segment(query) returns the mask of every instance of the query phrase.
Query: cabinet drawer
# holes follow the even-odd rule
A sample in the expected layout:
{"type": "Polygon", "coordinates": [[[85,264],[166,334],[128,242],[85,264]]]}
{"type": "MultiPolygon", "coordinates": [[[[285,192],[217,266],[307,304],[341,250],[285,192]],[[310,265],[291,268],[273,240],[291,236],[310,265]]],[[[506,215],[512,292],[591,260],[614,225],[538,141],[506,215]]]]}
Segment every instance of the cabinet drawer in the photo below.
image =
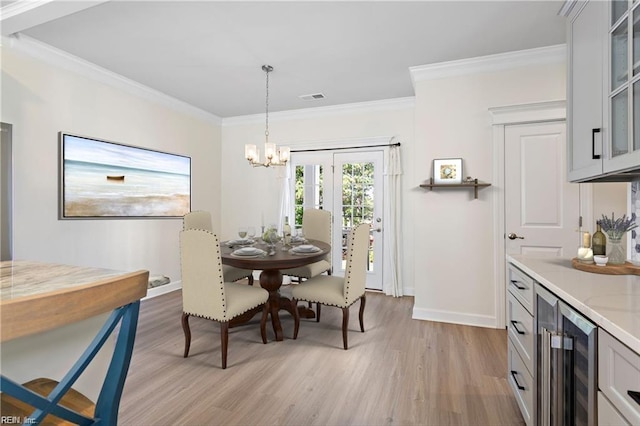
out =
{"type": "Polygon", "coordinates": [[[509,337],[513,342],[529,372],[533,374],[533,353],[534,331],[534,322],[533,317],[519,302],[511,292],[508,296],[508,333],[509,337]]]}
{"type": "Polygon", "coordinates": [[[511,293],[515,295],[518,300],[519,300],[529,313],[533,314],[534,286],[534,280],[526,274],[511,264],[509,264],[508,281],[508,288],[511,293]]]}
{"type": "Polygon", "coordinates": [[[534,392],[533,378],[525,366],[511,340],[509,340],[508,347],[508,381],[514,393],[517,402],[526,424],[530,426],[533,424],[534,392]]]}
{"type": "Polygon", "coordinates": [[[599,389],[630,424],[640,425],[640,401],[636,401],[630,396],[629,391],[636,392],[640,397],[640,355],[634,352],[602,329],[598,329],[598,371],[599,389]]]}
{"type": "Polygon", "coordinates": [[[600,390],[597,397],[598,410],[598,426],[631,426],[620,414],[607,399],[600,390]]]}

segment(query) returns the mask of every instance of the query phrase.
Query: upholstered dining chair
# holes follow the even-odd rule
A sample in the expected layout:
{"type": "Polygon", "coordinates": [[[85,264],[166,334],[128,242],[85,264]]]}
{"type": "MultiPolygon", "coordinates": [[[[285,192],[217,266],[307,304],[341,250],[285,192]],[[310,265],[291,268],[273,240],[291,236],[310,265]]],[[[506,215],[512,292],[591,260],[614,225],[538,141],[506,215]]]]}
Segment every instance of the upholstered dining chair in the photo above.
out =
{"type": "MultiPolygon", "coordinates": [[[[319,209],[306,209],[303,211],[302,230],[306,238],[321,241],[330,245],[332,244],[332,215],[330,211],[319,209]]],[[[302,267],[284,270],[286,274],[292,277],[296,277],[300,282],[304,279],[308,279],[322,274],[326,271],[328,275],[332,275],[331,251],[324,259],[302,267]]],[[[321,304],[317,304],[316,311],[316,322],[320,321],[321,304]]]]}
{"type": "Polygon", "coordinates": [[[347,245],[345,277],[321,275],[308,279],[292,289],[292,304],[294,316],[294,339],[296,339],[299,331],[300,317],[297,307],[298,301],[314,302],[341,308],[343,314],[342,329],[344,350],[348,350],[348,343],[347,332],[349,320],[349,312],[350,306],[360,299],[359,319],[361,332],[364,332],[363,316],[366,300],[365,288],[368,258],[370,224],[360,224],[352,229],[348,238],[347,245]]]}
{"type": "MultiPolygon", "coordinates": [[[[212,221],[210,212],[206,211],[193,211],[183,216],[183,230],[192,229],[202,229],[213,233],[212,221]]],[[[254,282],[253,271],[248,269],[237,268],[229,265],[222,265],[224,280],[228,282],[234,282],[248,277],[248,284],[253,286],[254,282]]]]}
{"type": "Polygon", "coordinates": [[[232,282],[224,282],[221,267],[220,243],[217,236],[205,230],[193,229],[181,231],[180,236],[183,310],[182,319],[182,325],[185,337],[184,357],[188,357],[191,340],[191,336],[189,324],[189,317],[194,316],[220,322],[221,337],[222,368],[226,370],[227,362],[228,336],[229,322],[234,318],[252,309],[264,304],[260,325],[262,341],[266,344],[266,323],[269,310],[268,291],[258,286],[249,286],[232,282]]]}

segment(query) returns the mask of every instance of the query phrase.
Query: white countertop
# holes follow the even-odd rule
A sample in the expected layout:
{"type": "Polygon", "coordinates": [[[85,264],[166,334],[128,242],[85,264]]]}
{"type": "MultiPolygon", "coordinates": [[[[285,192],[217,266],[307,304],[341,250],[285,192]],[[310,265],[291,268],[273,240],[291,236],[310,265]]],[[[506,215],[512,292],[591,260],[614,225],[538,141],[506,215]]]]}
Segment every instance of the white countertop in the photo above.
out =
{"type": "Polygon", "coordinates": [[[522,270],[559,297],[636,352],[640,354],[640,276],[630,275],[609,275],[592,273],[578,270],[572,267],[571,259],[563,258],[544,258],[520,255],[507,256],[507,260],[522,270]]]}

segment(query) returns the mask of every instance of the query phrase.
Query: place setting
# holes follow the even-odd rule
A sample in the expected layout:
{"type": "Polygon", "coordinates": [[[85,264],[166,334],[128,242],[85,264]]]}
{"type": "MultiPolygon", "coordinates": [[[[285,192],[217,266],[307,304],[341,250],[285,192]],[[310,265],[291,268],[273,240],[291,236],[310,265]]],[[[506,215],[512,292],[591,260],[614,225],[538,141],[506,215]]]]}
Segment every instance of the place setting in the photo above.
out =
{"type": "Polygon", "coordinates": [[[302,244],[297,246],[296,246],[289,250],[289,253],[297,255],[308,255],[315,254],[323,250],[314,245],[308,244],[302,244]]]}
{"type": "Polygon", "coordinates": [[[231,256],[241,258],[255,258],[264,256],[268,253],[261,249],[254,247],[248,246],[244,247],[234,250],[231,254],[231,256]]]}
{"type": "Polygon", "coordinates": [[[256,233],[255,227],[240,227],[238,230],[238,236],[241,238],[229,240],[225,243],[228,247],[232,248],[237,247],[244,247],[251,246],[256,243],[254,238],[256,233]]]}

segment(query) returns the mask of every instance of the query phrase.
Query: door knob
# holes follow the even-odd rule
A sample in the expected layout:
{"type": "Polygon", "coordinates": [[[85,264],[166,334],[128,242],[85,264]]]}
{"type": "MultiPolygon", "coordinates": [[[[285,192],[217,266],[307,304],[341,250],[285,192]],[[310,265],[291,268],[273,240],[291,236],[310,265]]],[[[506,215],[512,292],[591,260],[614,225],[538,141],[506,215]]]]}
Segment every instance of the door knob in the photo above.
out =
{"type": "Polygon", "coordinates": [[[507,236],[508,238],[512,240],[519,239],[523,239],[525,238],[514,233],[509,233],[507,236]]]}
{"type": "Polygon", "coordinates": [[[378,227],[379,228],[375,228],[374,231],[380,233],[382,230],[382,228],[378,227]]]}

